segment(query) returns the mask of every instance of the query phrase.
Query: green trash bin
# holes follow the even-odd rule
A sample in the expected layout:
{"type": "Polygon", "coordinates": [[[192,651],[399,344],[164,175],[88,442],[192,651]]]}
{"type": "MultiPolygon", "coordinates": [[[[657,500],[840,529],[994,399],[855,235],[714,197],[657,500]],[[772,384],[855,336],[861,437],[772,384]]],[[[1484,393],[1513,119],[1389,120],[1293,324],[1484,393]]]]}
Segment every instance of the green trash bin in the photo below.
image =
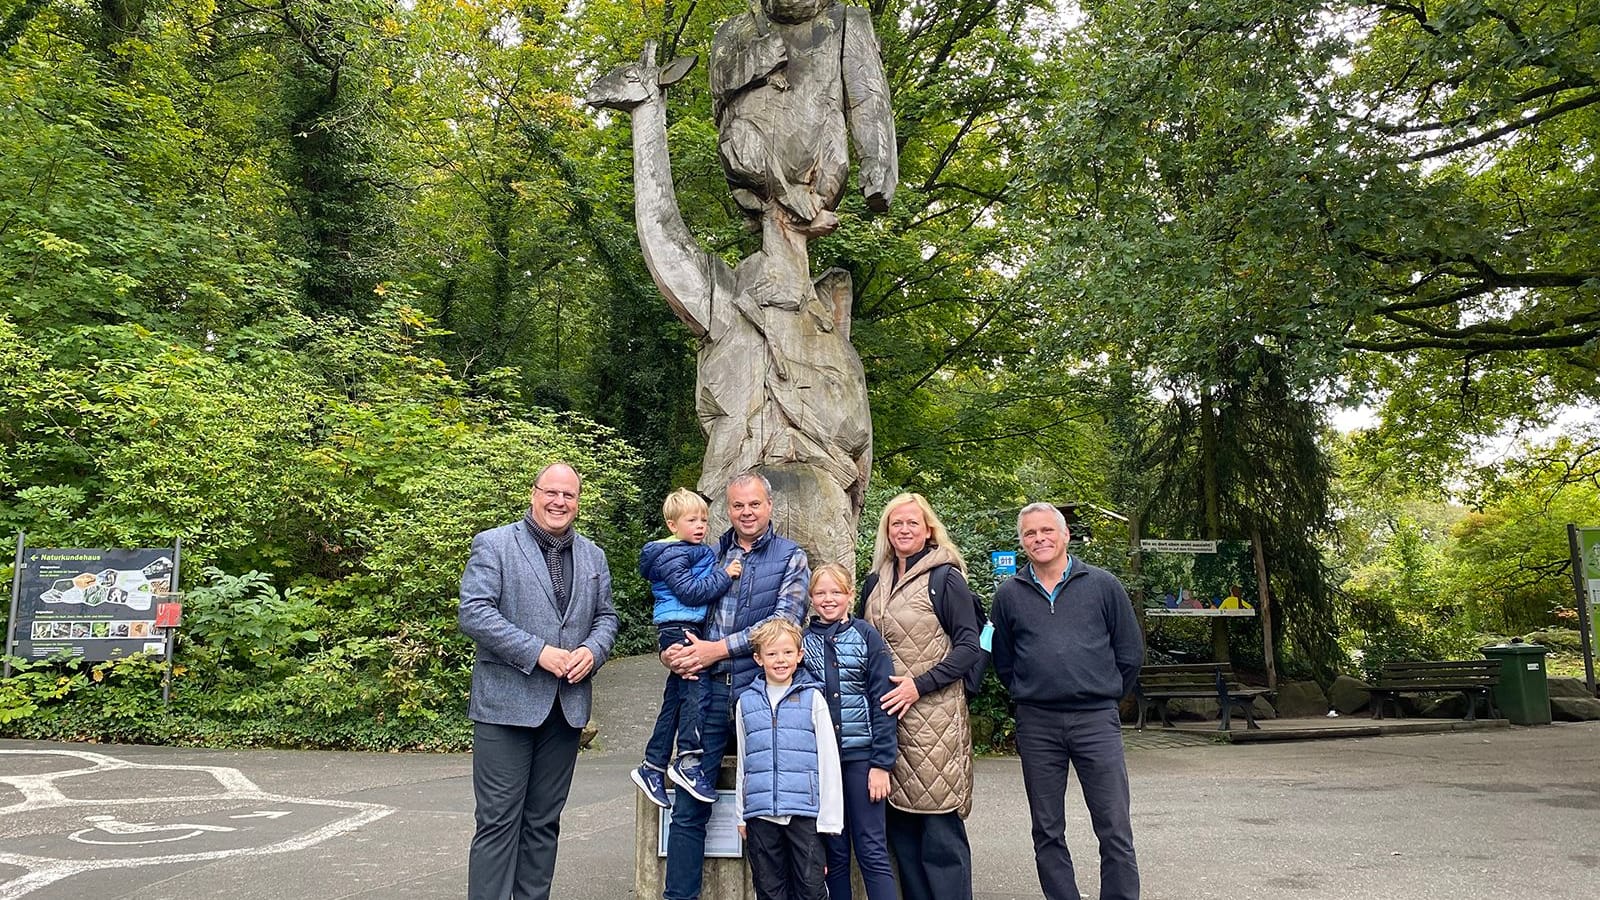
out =
{"type": "Polygon", "coordinates": [[[1550,724],[1552,720],[1548,692],[1545,658],[1548,648],[1542,645],[1515,641],[1480,648],[1480,652],[1487,658],[1501,660],[1499,683],[1493,691],[1495,703],[1503,715],[1513,724],[1524,725],[1550,724]]]}

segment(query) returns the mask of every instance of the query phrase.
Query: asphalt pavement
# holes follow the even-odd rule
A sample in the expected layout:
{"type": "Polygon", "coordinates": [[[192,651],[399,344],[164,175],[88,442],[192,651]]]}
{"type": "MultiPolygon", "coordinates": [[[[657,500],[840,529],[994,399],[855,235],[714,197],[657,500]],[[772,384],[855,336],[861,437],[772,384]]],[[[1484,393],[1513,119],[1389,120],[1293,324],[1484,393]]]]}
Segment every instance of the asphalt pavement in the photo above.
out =
{"type": "MultiPolygon", "coordinates": [[[[1488,731],[1244,745],[1164,741],[1130,746],[1135,832],[1147,899],[1314,898],[1318,900],[1493,900],[1497,898],[1594,898],[1600,879],[1600,722],[1488,731]]],[[[256,898],[457,898],[464,893],[466,848],[472,831],[470,756],[269,751],[231,751],[0,741],[0,900],[256,898]]],[[[632,898],[634,792],[628,777],[649,726],[614,703],[600,718],[601,746],[582,755],[565,817],[553,896],[559,900],[632,898]]],[[[969,821],[978,900],[1041,897],[1034,874],[1026,806],[1016,759],[979,759],[975,808],[969,821]]],[[[1096,897],[1094,840],[1075,787],[1069,788],[1069,837],[1086,897],[1096,897]]],[[[638,694],[660,671],[623,660],[599,687],[638,694]]]]}

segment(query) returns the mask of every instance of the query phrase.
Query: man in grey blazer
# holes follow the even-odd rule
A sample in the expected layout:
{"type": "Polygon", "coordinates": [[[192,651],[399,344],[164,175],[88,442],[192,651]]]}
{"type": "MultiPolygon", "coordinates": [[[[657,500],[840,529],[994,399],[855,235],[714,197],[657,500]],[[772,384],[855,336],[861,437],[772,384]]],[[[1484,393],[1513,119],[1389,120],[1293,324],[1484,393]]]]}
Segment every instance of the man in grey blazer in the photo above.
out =
{"type": "Polygon", "coordinates": [[[572,527],[579,510],[580,478],[570,465],[556,463],[543,468],[535,478],[526,519],[476,534],[460,587],[459,627],[476,645],[469,709],[474,726],[473,778],[476,828],[469,855],[468,886],[470,900],[544,900],[550,896],[559,832],[559,822],[574,772],[581,730],[590,717],[591,675],[606,661],[620,624],[611,601],[611,580],[604,552],[572,527]]]}

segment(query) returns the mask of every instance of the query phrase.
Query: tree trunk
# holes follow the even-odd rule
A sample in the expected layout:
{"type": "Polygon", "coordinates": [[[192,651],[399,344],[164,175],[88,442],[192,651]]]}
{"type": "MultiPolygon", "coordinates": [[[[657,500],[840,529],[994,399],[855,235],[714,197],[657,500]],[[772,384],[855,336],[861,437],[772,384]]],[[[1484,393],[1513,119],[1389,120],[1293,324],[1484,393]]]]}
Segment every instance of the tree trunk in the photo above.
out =
{"type": "MultiPolygon", "coordinates": [[[[1199,414],[1201,453],[1202,499],[1208,540],[1221,540],[1223,536],[1220,513],[1220,491],[1217,472],[1218,456],[1216,424],[1210,389],[1206,388],[1201,394],[1199,414]]],[[[1211,618],[1211,641],[1214,660],[1221,663],[1231,663],[1226,618],[1219,616],[1211,618]]]]}

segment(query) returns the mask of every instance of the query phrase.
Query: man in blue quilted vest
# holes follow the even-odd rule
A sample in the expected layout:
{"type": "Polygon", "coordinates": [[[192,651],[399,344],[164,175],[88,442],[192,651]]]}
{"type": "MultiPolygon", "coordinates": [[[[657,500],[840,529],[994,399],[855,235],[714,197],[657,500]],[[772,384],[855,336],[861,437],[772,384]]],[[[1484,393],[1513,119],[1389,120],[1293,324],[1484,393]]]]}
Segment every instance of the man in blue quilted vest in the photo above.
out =
{"type": "Polygon", "coordinates": [[[701,891],[706,827],[713,806],[693,796],[715,796],[715,784],[724,753],[734,748],[730,714],[736,697],[753,682],[759,670],[751,655],[751,633],[764,622],[781,618],[799,625],[806,609],[810,570],[806,554],[797,544],[777,534],[771,525],[772,499],[770,482],[753,471],[734,478],[726,488],[727,513],[732,527],[720,539],[716,548],[721,566],[740,559],[743,569],[728,592],[713,607],[703,639],[690,636],[687,644],[666,648],[660,657],[664,665],[681,676],[693,675],[710,683],[702,695],[701,722],[702,755],[697,764],[687,759],[672,768],[673,778],[691,781],[695,789],[681,791],[672,811],[663,900],[698,900],[701,891]]]}

